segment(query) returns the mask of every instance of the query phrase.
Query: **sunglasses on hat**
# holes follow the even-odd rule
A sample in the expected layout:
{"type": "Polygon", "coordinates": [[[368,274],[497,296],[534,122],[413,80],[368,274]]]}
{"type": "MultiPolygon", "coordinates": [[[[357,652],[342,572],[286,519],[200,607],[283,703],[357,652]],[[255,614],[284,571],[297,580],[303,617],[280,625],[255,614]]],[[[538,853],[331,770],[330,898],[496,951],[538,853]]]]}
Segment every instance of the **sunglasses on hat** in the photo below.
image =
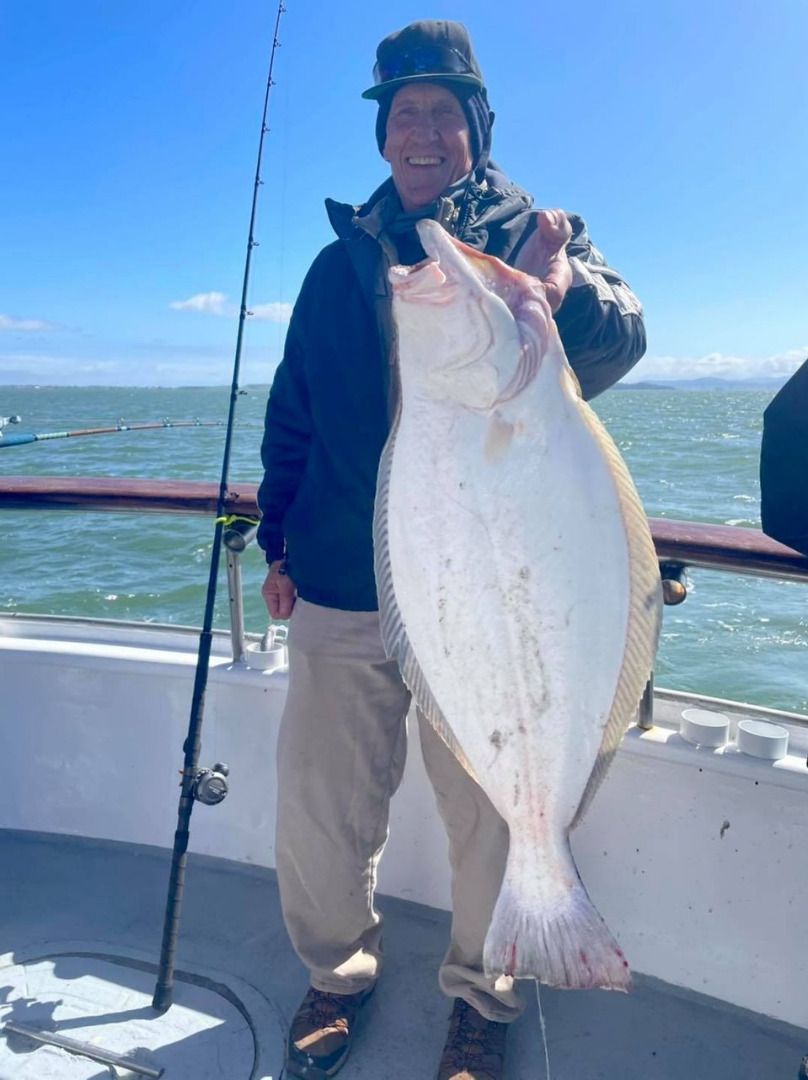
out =
{"type": "Polygon", "coordinates": [[[435,45],[422,45],[399,53],[383,63],[378,62],[374,65],[373,74],[375,85],[380,85],[394,79],[429,74],[466,74],[478,81],[471,68],[467,59],[457,50],[451,47],[435,45]]]}
{"type": "Polygon", "coordinates": [[[467,57],[453,47],[427,43],[392,53],[389,58],[377,61],[373,70],[374,87],[364,93],[363,97],[378,97],[386,90],[397,83],[417,79],[440,78],[478,88],[482,88],[482,80],[472,67],[467,57]]]}

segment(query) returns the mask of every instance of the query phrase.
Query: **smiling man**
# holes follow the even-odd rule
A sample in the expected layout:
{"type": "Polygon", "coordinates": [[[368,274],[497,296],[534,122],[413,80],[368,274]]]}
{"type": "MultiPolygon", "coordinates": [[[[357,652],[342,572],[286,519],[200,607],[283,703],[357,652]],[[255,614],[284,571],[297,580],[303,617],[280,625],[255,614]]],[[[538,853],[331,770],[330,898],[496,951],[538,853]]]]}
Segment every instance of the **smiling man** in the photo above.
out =
{"type": "Polygon", "coordinates": [[[413,212],[433,202],[451,185],[470,173],[472,165],[470,132],[461,103],[452,91],[438,83],[407,84],[396,92],[392,100],[386,125],[386,137],[382,155],[390,164],[394,184],[403,209],[407,212],[413,212]]]}
{"type": "MultiPolygon", "coordinates": [[[[387,273],[396,262],[412,264],[424,257],[414,225],[429,216],[461,240],[542,280],[570,362],[588,399],[613,384],[640,359],[646,343],[640,306],[629,289],[590,243],[582,219],[558,211],[534,210],[531,196],[511,182],[490,159],[493,114],[466,29],[458,23],[424,20],[391,35],[378,46],[373,86],[363,95],[378,102],[375,138],[392,175],[361,207],[326,202],[337,239],[316,257],[298,297],[267,407],[259,540],[270,566],[263,593],[272,619],[290,618],[290,685],[278,743],[278,817],[276,861],[284,917],[294,947],[310,973],[311,986],[291,1023],[285,1068],[290,1076],[319,1080],[336,1075],[348,1055],[357,1015],[376,985],[382,966],[381,916],[374,904],[376,868],[387,837],[388,807],[404,769],[409,692],[382,649],[374,574],[372,528],[378,464],[394,409],[397,353],[387,273]]],[[[523,1011],[511,977],[485,978],[481,952],[504,870],[509,831],[486,797],[426,722],[419,717],[422,754],[449,837],[454,907],[449,946],[438,981],[453,1005],[445,1048],[437,1069],[438,1080],[502,1080],[507,1025],[523,1011]]]]}

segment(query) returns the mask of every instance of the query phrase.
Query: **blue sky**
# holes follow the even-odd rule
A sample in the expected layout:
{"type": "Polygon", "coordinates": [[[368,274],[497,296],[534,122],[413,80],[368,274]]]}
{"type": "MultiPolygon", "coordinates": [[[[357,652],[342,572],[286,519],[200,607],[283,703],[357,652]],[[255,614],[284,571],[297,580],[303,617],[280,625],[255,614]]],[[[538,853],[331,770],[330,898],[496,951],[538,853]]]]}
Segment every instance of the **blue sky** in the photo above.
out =
{"type": "MultiPolygon", "coordinates": [[[[387,174],[373,136],[375,106],[363,100],[379,38],[419,17],[456,18],[469,26],[495,112],[494,157],[543,206],[560,206],[585,217],[595,243],[627,278],[646,307],[650,351],[633,378],[776,374],[793,370],[808,353],[805,185],[808,168],[808,96],[804,77],[808,8],[803,0],[612,0],[578,0],[576,5],[517,0],[506,6],[475,0],[431,9],[400,2],[329,4],[287,0],[276,70],[255,254],[242,382],[268,382],[282,347],[285,314],[315,253],[332,238],[322,204],[326,196],[359,204],[387,174]]],[[[229,383],[261,109],[275,8],[248,0],[75,0],[7,0],[0,29],[0,99],[3,103],[0,201],[0,383],[172,385],[229,383]]]]}

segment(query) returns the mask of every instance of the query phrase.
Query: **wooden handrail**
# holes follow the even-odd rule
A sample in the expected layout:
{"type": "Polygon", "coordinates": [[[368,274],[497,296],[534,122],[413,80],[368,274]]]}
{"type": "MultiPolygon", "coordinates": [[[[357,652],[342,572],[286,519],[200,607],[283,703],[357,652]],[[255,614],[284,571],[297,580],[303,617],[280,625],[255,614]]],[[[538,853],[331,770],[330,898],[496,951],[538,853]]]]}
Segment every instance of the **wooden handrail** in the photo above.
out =
{"type": "MultiPolygon", "coordinates": [[[[158,513],[192,515],[207,515],[217,512],[219,485],[211,482],[173,481],[146,479],[33,476],[0,476],[0,509],[25,510],[53,509],[108,512],[158,513]]],[[[226,505],[228,513],[238,513],[247,516],[258,516],[255,484],[231,484],[226,505]]]]}
{"type": "Polygon", "coordinates": [[[808,581],[808,558],[769,537],[757,529],[659,518],[649,518],[656,549],[659,559],[705,569],[728,570],[737,573],[776,578],[781,580],[808,581]]]}
{"type": "MultiPolygon", "coordinates": [[[[210,515],[216,512],[219,486],[215,483],[140,479],[27,476],[0,476],[0,510],[58,510],[210,515]]],[[[757,529],[682,521],[664,518],[651,518],[650,523],[659,559],[691,566],[789,580],[808,581],[808,558],[771,539],[757,529]]],[[[225,512],[258,517],[257,484],[232,482],[228,491],[225,512]]]]}

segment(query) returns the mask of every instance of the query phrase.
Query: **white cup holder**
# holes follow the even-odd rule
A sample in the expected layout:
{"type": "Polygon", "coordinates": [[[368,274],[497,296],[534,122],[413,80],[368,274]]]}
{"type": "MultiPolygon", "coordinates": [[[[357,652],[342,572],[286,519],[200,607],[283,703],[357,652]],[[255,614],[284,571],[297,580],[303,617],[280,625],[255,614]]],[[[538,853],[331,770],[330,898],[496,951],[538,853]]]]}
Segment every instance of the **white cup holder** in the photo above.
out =
{"type": "Polygon", "coordinates": [[[726,745],[729,735],[729,720],[727,716],[721,713],[699,708],[688,708],[682,712],[679,731],[680,735],[688,742],[708,748],[718,748],[726,745]]]}
{"type": "Polygon", "coordinates": [[[282,669],[288,666],[286,642],[287,634],[286,627],[269,626],[268,632],[263,641],[247,644],[244,655],[244,662],[252,669],[267,671],[273,671],[282,669]]]}

